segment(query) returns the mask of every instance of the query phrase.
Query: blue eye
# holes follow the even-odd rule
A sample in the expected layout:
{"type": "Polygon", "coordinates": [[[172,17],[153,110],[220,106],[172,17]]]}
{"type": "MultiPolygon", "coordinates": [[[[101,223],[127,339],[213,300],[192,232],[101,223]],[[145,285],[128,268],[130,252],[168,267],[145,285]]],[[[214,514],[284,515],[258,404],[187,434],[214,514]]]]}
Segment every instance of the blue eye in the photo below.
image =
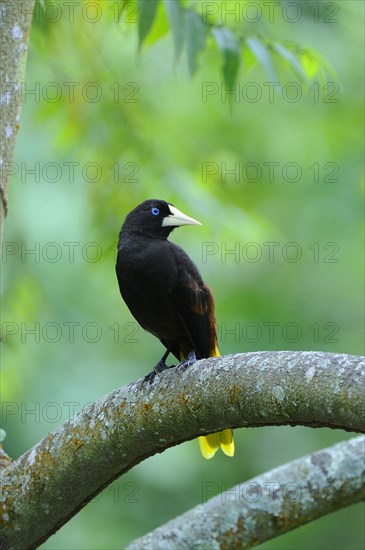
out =
{"type": "Polygon", "coordinates": [[[154,207],[151,211],[154,216],[158,216],[160,214],[160,210],[158,208],[154,207]]]}

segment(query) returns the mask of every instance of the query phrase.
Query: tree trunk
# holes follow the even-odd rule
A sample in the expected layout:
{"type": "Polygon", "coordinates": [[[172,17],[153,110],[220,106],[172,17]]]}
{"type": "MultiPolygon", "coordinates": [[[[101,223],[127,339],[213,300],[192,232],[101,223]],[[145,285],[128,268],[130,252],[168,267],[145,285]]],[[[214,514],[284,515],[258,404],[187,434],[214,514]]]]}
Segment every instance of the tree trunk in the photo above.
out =
{"type": "Polygon", "coordinates": [[[25,66],[26,62],[30,30],[35,0],[0,0],[1,61],[0,66],[1,98],[1,114],[0,131],[1,135],[0,152],[0,245],[2,240],[5,219],[8,209],[7,190],[8,180],[14,170],[12,162],[15,143],[19,125],[22,102],[22,90],[24,86],[25,66]]]}

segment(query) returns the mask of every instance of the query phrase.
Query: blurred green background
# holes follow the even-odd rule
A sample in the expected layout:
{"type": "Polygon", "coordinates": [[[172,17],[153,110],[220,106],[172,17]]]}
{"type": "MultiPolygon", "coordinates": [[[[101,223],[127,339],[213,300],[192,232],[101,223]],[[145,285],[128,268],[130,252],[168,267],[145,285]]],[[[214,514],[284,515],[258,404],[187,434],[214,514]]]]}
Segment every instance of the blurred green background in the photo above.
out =
{"type": "MultiPolygon", "coordinates": [[[[219,53],[213,43],[200,57],[200,70],[190,80],[184,55],[175,67],[171,34],[138,53],[137,25],[132,13],[115,22],[114,2],[85,2],[90,11],[75,10],[73,21],[63,2],[58,2],[62,12],[49,10],[46,18],[38,8],[32,29],[20,129],[14,159],[16,172],[10,183],[10,212],[6,223],[2,291],[3,321],[3,367],[2,376],[3,426],[8,434],[4,447],[13,458],[19,456],[84,405],[149,372],[163,352],[158,341],[138,328],[120,297],[114,271],[115,247],[119,230],[126,213],[145,198],[164,198],[203,223],[203,227],[179,229],[171,237],[191,255],[214,293],[221,353],[262,350],[310,350],[362,354],[364,345],[363,298],[363,137],[363,2],[347,0],[333,3],[339,10],[332,16],[322,4],[319,18],[306,2],[298,2],[303,11],[297,23],[286,22],[281,12],[289,3],[279,3],[273,23],[264,14],[255,25],[244,19],[226,22],[241,26],[242,32],[306,43],[318,49],[333,66],[339,79],[334,83],[313,82],[310,90],[300,85],[291,72],[278,68],[286,93],[269,94],[269,78],[260,66],[242,65],[238,79],[238,94],[229,109],[221,81],[219,53]],[[92,23],[95,13],[91,4],[102,7],[102,18],[92,23]],[[204,98],[207,82],[219,91],[204,98]],[[291,93],[300,90],[297,102],[291,93]],[[253,102],[257,89],[262,95],[253,102]]],[[[143,462],[113,484],[41,547],[45,549],[116,549],[203,501],[206,483],[213,483],[217,493],[285,462],[351,436],[341,431],[273,428],[235,430],[237,453],[232,461],[219,452],[211,462],[201,459],[196,440],[179,446],[143,462]]],[[[364,544],[363,506],[356,505],[261,546],[266,549],[361,549],[364,544]]]]}

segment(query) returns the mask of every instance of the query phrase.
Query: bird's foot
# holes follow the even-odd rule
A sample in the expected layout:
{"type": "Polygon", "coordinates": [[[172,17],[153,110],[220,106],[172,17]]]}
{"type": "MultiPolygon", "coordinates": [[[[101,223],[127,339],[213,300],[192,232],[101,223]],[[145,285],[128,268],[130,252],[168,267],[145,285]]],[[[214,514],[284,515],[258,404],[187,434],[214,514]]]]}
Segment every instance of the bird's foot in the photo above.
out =
{"type": "Polygon", "coordinates": [[[184,361],[177,365],[181,370],[184,370],[194,363],[197,360],[195,351],[194,350],[190,352],[184,361]]]}
{"type": "Polygon", "coordinates": [[[166,364],[164,358],[162,358],[156,365],[152,371],[144,377],[144,378],[143,382],[147,382],[150,384],[152,384],[157,374],[171,367],[167,365],[166,364]]]}

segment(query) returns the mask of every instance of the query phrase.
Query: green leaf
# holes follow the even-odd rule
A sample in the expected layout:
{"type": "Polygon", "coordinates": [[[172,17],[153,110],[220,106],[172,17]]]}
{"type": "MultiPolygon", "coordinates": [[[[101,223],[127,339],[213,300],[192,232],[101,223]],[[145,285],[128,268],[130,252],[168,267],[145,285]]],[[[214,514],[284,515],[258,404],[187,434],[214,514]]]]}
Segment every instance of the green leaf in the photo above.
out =
{"type": "Polygon", "coordinates": [[[305,51],[305,50],[301,52],[301,63],[306,75],[309,79],[313,79],[314,77],[318,75],[320,67],[319,66],[318,59],[309,52],[310,51],[305,51]]]}
{"type": "Polygon", "coordinates": [[[138,30],[139,36],[139,48],[148,34],[153,24],[156,12],[157,5],[159,0],[138,0],[139,16],[138,30]]]}
{"type": "Polygon", "coordinates": [[[265,69],[270,79],[274,82],[279,82],[272,60],[270,53],[266,46],[258,39],[255,37],[249,37],[246,41],[248,46],[257,59],[265,69]]]}
{"type": "Polygon", "coordinates": [[[162,2],[159,1],[153,25],[144,43],[149,46],[153,44],[164,36],[168,32],[169,28],[169,24],[164,7],[162,2]]]}
{"type": "Polygon", "coordinates": [[[179,59],[184,43],[184,16],[183,9],[179,1],[180,0],[164,0],[165,9],[169,20],[172,32],[174,42],[175,58],[175,62],[179,59]]]}
{"type": "Polygon", "coordinates": [[[200,51],[204,49],[206,45],[207,33],[207,27],[203,22],[201,16],[196,12],[188,9],[185,14],[185,27],[186,43],[188,63],[190,73],[191,77],[195,72],[197,68],[197,57],[200,51]]]}
{"type": "Polygon", "coordinates": [[[302,67],[309,79],[313,79],[318,76],[321,80],[326,81],[328,75],[335,80],[337,80],[337,76],[335,71],[326,59],[321,56],[321,54],[312,48],[306,48],[301,50],[299,55],[302,67]]]}
{"type": "Polygon", "coordinates": [[[247,45],[248,44],[244,44],[242,50],[242,55],[244,72],[247,73],[251,68],[257,64],[257,59],[247,45]]]}
{"type": "Polygon", "coordinates": [[[307,80],[307,75],[296,55],[281,44],[277,43],[273,45],[274,50],[285,60],[292,69],[299,79],[303,80],[307,80]]]}
{"type": "Polygon", "coordinates": [[[238,40],[230,29],[222,27],[212,27],[212,33],[218,46],[224,57],[223,70],[223,75],[226,83],[229,89],[233,89],[239,69],[241,56],[240,53],[240,46],[238,40]]]}

